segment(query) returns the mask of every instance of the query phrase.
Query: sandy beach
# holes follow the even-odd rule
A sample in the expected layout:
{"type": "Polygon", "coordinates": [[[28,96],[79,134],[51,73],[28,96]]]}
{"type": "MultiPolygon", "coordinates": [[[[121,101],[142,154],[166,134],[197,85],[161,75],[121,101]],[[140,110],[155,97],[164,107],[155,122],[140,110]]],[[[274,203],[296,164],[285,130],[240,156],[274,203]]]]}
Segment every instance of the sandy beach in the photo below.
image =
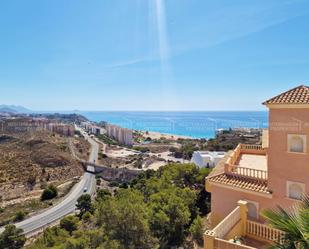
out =
{"type": "Polygon", "coordinates": [[[150,137],[152,139],[159,139],[163,137],[170,140],[187,139],[194,139],[194,138],[187,136],[178,135],[168,134],[158,132],[146,131],[142,131],[141,133],[145,138],[150,137]]]}

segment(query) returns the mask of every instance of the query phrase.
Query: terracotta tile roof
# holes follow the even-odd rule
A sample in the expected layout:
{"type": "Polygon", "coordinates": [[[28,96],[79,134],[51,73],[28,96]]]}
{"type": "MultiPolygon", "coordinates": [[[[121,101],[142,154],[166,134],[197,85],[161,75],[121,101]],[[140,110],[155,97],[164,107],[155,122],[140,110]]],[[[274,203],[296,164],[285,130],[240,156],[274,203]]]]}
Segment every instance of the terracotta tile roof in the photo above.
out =
{"type": "Polygon", "coordinates": [[[239,176],[234,176],[226,174],[225,175],[224,173],[219,175],[208,178],[206,179],[209,181],[214,183],[218,183],[228,185],[232,187],[242,188],[243,189],[257,192],[266,194],[270,194],[270,192],[268,189],[267,185],[267,181],[260,181],[239,176]]]}
{"type": "Polygon", "coordinates": [[[271,104],[309,104],[309,87],[307,86],[302,85],[283,93],[268,100],[263,103],[264,105],[271,104]]]}

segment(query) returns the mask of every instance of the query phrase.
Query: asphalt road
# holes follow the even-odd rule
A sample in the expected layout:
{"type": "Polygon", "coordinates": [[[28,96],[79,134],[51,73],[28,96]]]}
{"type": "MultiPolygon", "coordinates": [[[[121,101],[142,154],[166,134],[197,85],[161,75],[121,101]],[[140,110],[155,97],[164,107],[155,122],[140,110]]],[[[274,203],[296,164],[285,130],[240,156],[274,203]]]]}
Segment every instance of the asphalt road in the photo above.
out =
{"type": "MultiPolygon", "coordinates": [[[[39,230],[57,221],[63,217],[73,212],[74,212],[76,203],[78,198],[84,193],[93,194],[96,186],[95,175],[86,172],[83,176],[81,180],[74,186],[70,192],[62,202],[51,208],[37,215],[31,217],[21,222],[14,224],[19,228],[23,229],[25,234],[29,234],[34,233],[39,230]],[[87,189],[86,193],[84,191],[87,189]]],[[[83,134],[86,138],[91,144],[91,152],[89,158],[89,162],[97,162],[99,146],[95,141],[88,136],[89,135],[83,134]]],[[[0,233],[3,233],[4,227],[0,228],[0,233]]]]}

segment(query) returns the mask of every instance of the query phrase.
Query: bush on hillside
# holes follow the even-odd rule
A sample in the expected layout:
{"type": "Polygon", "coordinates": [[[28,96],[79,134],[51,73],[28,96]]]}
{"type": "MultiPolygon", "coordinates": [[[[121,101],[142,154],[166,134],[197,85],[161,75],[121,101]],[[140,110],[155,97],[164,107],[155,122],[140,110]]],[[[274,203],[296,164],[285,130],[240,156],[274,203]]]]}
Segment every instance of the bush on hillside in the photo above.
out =
{"type": "Polygon", "coordinates": [[[58,191],[56,187],[52,185],[49,185],[49,186],[45,188],[41,196],[41,200],[43,201],[48,200],[50,200],[58,196],[58,191]]]}
{"type": "Polygon", "coordinates": [[[22,211],[18,211],[15,216],[14,218],[14,222],[19,222],[25,219],[26,215],[26,213],[22,211]]]}

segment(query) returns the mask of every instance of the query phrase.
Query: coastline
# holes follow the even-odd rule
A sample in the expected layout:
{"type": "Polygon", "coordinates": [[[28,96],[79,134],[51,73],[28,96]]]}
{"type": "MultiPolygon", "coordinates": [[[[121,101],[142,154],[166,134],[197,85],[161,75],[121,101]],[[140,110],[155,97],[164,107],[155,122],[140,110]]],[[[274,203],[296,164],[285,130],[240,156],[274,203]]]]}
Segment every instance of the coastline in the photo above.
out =
{"type": "Polygon", "coordinates": [[[137,131],[140,132],[145,138],[150,137],[152,140],[157,139],[163,138],[171,140],[186,139],[198,139],[193,137],[187,136],[179,135],[164,133],[152,131],[137,131]]]}
{"type": "Polygon", "coordinates": [[[170,112],[157,112],[145,111],[141,112],[127,111],[96,111],[98,112],[91,111],[89,112],[79,112],[90,121],[95,122],[99,122],[103,120],[111,124],[126,128],[140,132],[150,131],[156,133],[161,133],[162,136],[186,138],[198,139],[205,138],[207,139],[214,138],[216,129],[225,129],[241,127],[256,128],[267,128],[268,120],[267,112],[253,111],[212,111],[190,112],[186,111],[170,112]]]}

